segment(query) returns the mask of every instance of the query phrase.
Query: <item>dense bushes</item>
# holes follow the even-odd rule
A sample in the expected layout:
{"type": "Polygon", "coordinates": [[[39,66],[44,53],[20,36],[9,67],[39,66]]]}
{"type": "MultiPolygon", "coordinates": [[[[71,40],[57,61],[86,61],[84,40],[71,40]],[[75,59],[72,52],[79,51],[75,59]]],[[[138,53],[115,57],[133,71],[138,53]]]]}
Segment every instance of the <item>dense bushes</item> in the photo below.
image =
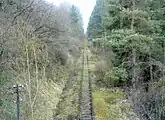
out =
{"type": "MultiPolygon", "coordinates": [[[[164,68],[165,60],[165,41],[164,37],[165,29],[164,19],[165,11],[164,0],[130,0],[128,3],[128,0],[97,0],[96,6],[94,12],[92,13],[87,33],[92,40],[94,44],[93,45],[99,52],[99,56],[106,57],[105,61],[111,61],[112,65],[102,73],[102,79],[98,79],[103,82],[105,86],[111,87],[111,84],[125,83],[133,91],[130,91],[136,112],[140,113],[142,119],[163,120],[165,115],[164,112],[165,110],[163,106],[165,104],[164,93],[164,87],[160,87],[160,89],[154,88],[154,85],[165,79],[165,72],[164,68]],[[95,27],[96,23],[94,21],[100,19],[97,22],[98,28],[95,27]],[[114,54],[106,54],[109,52],[114,54]],[[100,31],[99,35],[96,34],[100,31]],[[97,14],[95,12],[97,9],[97,14]]],[[[120,87],[124,84],[119,84],[120,87]]]]}
{"type": "Polygon", "coordinates": [[[108,71],[107,70],[103,79],[104,80],[106,84],[104,85],[106,85],[110,88],[111,87],[119,87],[124,85],[128,79],[128,75],[125,69],[119,68],[113,68],[112,70],[108,71]]]}
{"type": "MultiPolygon", "coordinates": [[[[18,0],[14,0],[8,1],[2,0],[0,3],[0,71],[0,119],[11,120],[15,120],[16,118],[15,103],[12,102],[15,101],[15,94],[6,94],[9,90],[14,84],[25,84],[27,85],[23,93],[20,94],[20,96],[23,100],[20,105],[21,109],[21,115],[23,120],[51,119],[53,115],[53,109],[55,108],[62,90],[68,78],[69,72],[72,68],[72,63],[68,65],[68,59],[74,62],[79,52],[79,47],[81,46],[84,35],[82,23],[82,19],[79,10],[74,6],[69,5],[71,4],[64,3],[59,6],[58,7],[47,3],[43,0],[28,0],[24,1],[18,0]],[[73,21],[72,11],[77,18],[77,21],[73,21]],[[70,54],[70,50],[74,51],[74,53],[70,54]],[[79,32],[75,31],[78,27],[79,32]],[[73,6],[76,9],[72,10],[73,6]]],[[[13,90],[11,88],[10,92],[13,90]]]]}
{"type": "Polygon", "coordinates": [[[119,68],[110,66],[110,63],[109,63],[102,59],[103,60],[99,60],[98,58],[99,63],[98,61],[95,65],[96,84],[100,86],[101,85],[103,87],[109,87],[107,88],[114,87],[120,87],[124,85],[129,81],[128,78],[128,74],[126,70],[127,69],[121,68],[119,68]]]}

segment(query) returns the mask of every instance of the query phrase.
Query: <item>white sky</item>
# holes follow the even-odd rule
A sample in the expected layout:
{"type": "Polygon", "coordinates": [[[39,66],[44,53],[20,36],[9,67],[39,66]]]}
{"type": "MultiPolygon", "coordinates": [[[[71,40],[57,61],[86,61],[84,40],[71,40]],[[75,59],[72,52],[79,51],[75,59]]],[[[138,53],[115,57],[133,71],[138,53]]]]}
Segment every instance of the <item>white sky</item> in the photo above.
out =
{"type": "Polygon", "coordinates": [[[75,6],[79,7],[80,10],[83,17],[84,25],[84,27],[85,31],[86,31],[90,16],[93,9],[95,5],[96,1],[97,0],[47,0],[48,2],[53,3],[57,5],[58,5],[63,2],[66,1],[70,2],[72,4],[77,5],[75,6]]]}

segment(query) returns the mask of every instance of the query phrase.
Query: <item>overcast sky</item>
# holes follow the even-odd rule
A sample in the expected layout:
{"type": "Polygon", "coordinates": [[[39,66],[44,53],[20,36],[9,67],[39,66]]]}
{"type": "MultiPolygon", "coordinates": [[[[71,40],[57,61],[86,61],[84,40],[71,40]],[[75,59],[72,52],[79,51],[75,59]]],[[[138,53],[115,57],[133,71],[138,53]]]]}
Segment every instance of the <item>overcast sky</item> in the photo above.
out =
{"type": "Polygon", "coordinates": [[[83,17],[84,25],[84,27],[85,31],[86,31],[90,16],[93,9],[95,5],[96,1],[97,0],[47,0],[47,1],[55,4],[58,5],[63,2],[66,1],[70,2],[72,4],[77,5],[75,6],[79,7],[80,10],[83,17]]]}

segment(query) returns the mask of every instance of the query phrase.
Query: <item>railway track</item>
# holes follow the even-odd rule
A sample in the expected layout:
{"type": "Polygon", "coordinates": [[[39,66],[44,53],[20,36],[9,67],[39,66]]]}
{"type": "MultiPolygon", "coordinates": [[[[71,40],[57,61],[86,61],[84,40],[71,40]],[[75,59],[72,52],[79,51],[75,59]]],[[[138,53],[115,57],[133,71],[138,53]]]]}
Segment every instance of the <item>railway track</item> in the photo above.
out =
{"type": "Polygon", "coordinates": [[[92,89],[90,75],[89,65],[89,61],[88,56],[86,48],[83,53],[82,61],[82,65],[81,80],[80,86],[79,101],[79,116],[78,120],[95,120],[94,117],[94,113],[92,101],[92,89]]]}
{"type": "MultiPolygon", "coordinates": [[[[72,120],[95,120],[94,117],[94,113],[92,101],[92,89],[90,75],[89,64],[88,53],[86,49],[82,51],[82,56],[80,61],[83,61],[79,64],[81,64],[81,68],[80,77],[81,77],[78,82],[77,85],[80,87],[77,89],[77,93],[79,91],[78,112],[78,114],[76,116],[72,114],[68,115],[67,118],[63,118],[63,119],[72,120]]],[[[62,102],[61,100],[57,106],[57,110],[56,108],[55,112],[53,116],[53,119],[56,120],[60,119],[61,115],[63,115],[61,108],[62,105],[63,107],[63,103],[62,103],[65,96],[62,96],[62,102]]],[[[67,91],[68,87],[68,84],[71,79],[72,81],[72,76],[74,72],[75,74],[75,70],[74,69],[71,73],[70,77],[68,81],[63,90],[63,94],[67,91]]],[[[66,107],[62,108],[63,109],[66,107]]]]}

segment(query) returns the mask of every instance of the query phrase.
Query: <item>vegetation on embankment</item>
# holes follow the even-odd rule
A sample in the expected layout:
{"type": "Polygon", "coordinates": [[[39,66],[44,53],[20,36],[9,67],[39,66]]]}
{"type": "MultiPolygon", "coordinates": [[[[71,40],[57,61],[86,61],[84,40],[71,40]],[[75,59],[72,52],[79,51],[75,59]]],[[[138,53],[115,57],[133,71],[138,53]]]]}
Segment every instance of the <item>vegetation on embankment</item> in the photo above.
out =
{"type": "MultiPolygon", "coordinates": [[[[105,77],[107,71],[113,68],[112,67],[112,66],[108,68],[108,65],[106,65],[111,63],[109,59],[109,63],[105,61],[108,59],[104,56],[101,56],[96,49],[91,49],[91,52],[89,49],[88,53],[90,57],[89,66],[91,72],[91,76],[93,85],[93,93],[92,91],[93,97],[93,104],[95,116],[96,120],[138,120],[138,118],[134,112],[133,111],[132,101],[126,99],[125,96],[126,96],[122,89],[118,87],[114,87],[114,82],[112,82],[113,79],[105,77]]],[[[111,74],[114,76],[117,74],[111,74]]]]}
{"type": "Polygon", "coordinates": [[[165,118],[165,100],[164,83],[157,87],[157,84],[161,83],[161,81],[165,81],[165,21],[165,9],[164,0],[96,0],[96,4],[94,9],[91,15],[89,23],[87,32],[88,38],[92,43],[93,47],[104,57],[103,59],[105,63],[111,62],[113,66],[106,64],[107,67],[106,70],[101,68],[103,62],[100,63],[97,76],[97,81],[98,85],[104,86],[109,88],[112,87],[127,87],[131,97],[133,97],[133,106],[137,114],[139,114],[141,119],[161,120],[165,118]]]}
{"type": "Polygon", "coordinates": [[[60,97],[59,103],[58,104],[55,110],[54,111],[56,118],[56,119],[61,120],[65,120],[69,118],[69,117],[73,118],[77,117],[78,113],[79,98],[80,86],[82,74],[82,68],[83,70],[82,64],[83,60],[82,62],[83,52],[80,57],[75,63],[75,67],[72,72],[71,74],[72,74],[68,80],[67,84],[66,85],[64,90],[63,88],[63,91],[60,97]]]}
{"type": "Polygon", "coordinates": [[[116,93],[111,91],[103,90],[94,90],[93,93],[93,101],[95,116],[96,120],[119,120],[117,119],[119,116],[119,104],[118,106],[117,101],[123,98],[123,93],[121,92],[116,93]]]}
{"type": "Polygon", "coordinates": [[[115,92],[115,89],[97,89],[93,90],[93,101],[95,116],[96,120],[134,120],[139,120],[135,113],[133,111],[133,107],[130,101],[127,100],[123,97],[125,96],[121,89],[117,89],[115,92]]]}
{"type": "Polygon", "coordinates": [[[20,100],[20,115],[22,120],[39,120],[52,119],[54,114],[54,110],[59,100],[61,94],[69,78],[69,74],[74,68],[73,66],[79,57],[80,49],[85,36],[83,28],[82,19],[79,9],[75,6],[68,3],[63,3],[57,6],[49,3],[44,0],[0,0],[0,120],[17,120],[16,102],[15,104],[16,98],[15,89],[11,87],[16,84],[22,84],[27,86],[19,89],[21,102],[20,100]]]}

